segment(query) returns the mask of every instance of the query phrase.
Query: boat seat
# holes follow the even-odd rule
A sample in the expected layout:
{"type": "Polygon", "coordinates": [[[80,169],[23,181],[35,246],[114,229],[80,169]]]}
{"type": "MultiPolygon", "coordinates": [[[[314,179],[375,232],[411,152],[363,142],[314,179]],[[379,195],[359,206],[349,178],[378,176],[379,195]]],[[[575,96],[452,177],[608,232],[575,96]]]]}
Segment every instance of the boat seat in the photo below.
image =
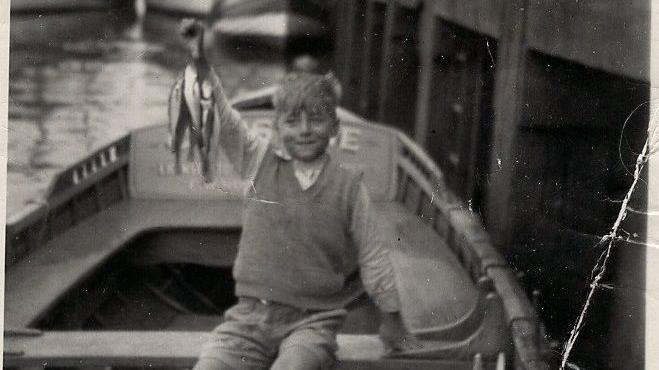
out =
{"type": "Polygon", "coordinates": [[[375,209],[385,241],[389,241],[391,248],[391,258],[396,274],[405,321],[412,330],[440,329],[463,320],[467,316],[471,314],[478,305],[479,291],[452,251],[441,237],[400,203],[375,203],[375,209]]]}
{"type": "MultiPolygon", "coordinates": [[[[41,367],[46,361],[50,367],[113,367],[118,366],[150,368],[174,367],[189,368],[194,365],[205,338],[206,332],[162,331],[147,332],[97,331],[63,331],[58,332],[36,332],[25,335],[5,335],[4,354],[4,367],[41,367]]],[[[357,369],[363,370],[378,369],[413,369],[417,370],[444,369],[472,369],[473,365],[471,360],[447,360],[393,359],[385,357],[383,347],[376,335],[338,335],[339,350],[337,354],[339,361],[336,368],[340,370],[357,369]]]]}
{"type": "Polygon", "coordinates": [[[130,199],[105,209],[48,242],[14,265],[6,273],[5,298],[5,328],[11,329],[31,327],[73,287],[87,278],[100,266],[130,241],[146,231],[159,229],[176,228],[240,228],[241,203],[237,201],[224,201],[220,202],[206,201],[146,200],[130,199]]]}
{"type": "Polygon", "coordinates": [[[468,272],[460,263],[457,257],[444,240],[427,224],[399,203],[375,203],[375,211],[385,240],[390,242],[392,263],[396,274],[397,284],[401,301],[403,318],[407,326],[422,339],[429,342],[433,350],[421,355],[442,358],[469,358],[478,352],[484,355],[494,355],[506,346],[500,334],[506,330],[501,298],[493,290],[491,281],[475,283],[468,272]]]}

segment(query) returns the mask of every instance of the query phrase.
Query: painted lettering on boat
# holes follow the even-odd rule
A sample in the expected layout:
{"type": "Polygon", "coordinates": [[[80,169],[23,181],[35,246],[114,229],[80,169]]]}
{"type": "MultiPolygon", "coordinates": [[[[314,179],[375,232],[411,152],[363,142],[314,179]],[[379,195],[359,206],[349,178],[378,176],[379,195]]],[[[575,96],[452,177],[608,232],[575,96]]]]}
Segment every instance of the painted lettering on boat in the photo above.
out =
{"type": "MultiPolygon", "coordinates": [[[[360,150],[360,142],[362,130],[355,127],[341,126],[339,135],[331,140],[329,144],[332,147],[338,146],[340,150],[346,151],[354,154],[360,150]]],[[[272,127],[269,120],[255,120],[250,126],[249,134],[269,140],[272,136],[272,127]]],[[[158,176],[176,176],[175,167],[173,162],[158,163],[158,176]]],[[[181,171],[181,175],[200,175],[200,169],[196,163],[192,162],[182,163],[181,171]]]]}
{"type": "Polygon", "coordinates": [[[340,129],[340,133],[337,138],[333,138],[330,142],[330,146],[335,146],[339,140],[339,148],[346,151],[353,152],[353,153],[359,151],[360,147],[360,139],[362,131],[359,128],[346,126],[342,126],[340,129]]]}

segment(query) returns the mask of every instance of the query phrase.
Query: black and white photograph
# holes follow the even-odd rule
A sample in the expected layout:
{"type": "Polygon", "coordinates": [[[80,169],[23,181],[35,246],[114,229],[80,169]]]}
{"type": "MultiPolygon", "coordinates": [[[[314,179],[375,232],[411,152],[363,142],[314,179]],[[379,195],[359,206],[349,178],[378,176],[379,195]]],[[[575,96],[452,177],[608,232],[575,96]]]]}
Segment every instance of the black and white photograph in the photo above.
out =
{"type": "Polygon", "coordinates": [[[7,369],[378,370],[530,370],[659,369],[659,158],[659,89],[659,2],[646,0],[4,0],[0,20],[2,31],[0,117],[0,207],[5,209],[2,315],[4,328],[2,366],[7,369]]]}

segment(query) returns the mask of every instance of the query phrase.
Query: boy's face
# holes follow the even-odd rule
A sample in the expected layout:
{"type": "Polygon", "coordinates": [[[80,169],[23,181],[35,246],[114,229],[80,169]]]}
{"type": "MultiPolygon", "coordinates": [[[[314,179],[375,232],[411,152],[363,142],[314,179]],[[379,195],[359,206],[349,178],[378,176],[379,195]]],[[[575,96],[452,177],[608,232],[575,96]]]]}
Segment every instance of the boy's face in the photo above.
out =
{"type": "Polygon", "coordinates": [[[297,111],[281,113],[277,120],[277,126],[280,137],[284,146],[292,158],[304,162],[310,162],[322,156],[325,152],[331,138],[338,133],[338,121],[327,112],[307,109],[303,107],[297,111]]]}

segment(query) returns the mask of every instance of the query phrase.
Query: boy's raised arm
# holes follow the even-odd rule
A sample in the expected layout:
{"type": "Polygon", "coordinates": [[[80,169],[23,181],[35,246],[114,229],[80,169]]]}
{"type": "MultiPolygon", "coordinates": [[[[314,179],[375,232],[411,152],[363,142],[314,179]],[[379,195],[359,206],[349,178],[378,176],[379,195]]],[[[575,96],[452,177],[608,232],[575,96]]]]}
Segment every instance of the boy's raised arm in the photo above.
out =
{"type": "Polygon", "coordinates": [[[220,79],[217,73],[211,68],[210,80],[215,102],[215,108],[214,133],[210,139],[213,165],[217,167],[222,165],[221,161],[225,158],[232,164],[234,169],[243,180],[253,180],[267,146],[265,139],[259,137],[250,132],[245,122],[238,111],[231,107],[225,93],[220,79]]]}

